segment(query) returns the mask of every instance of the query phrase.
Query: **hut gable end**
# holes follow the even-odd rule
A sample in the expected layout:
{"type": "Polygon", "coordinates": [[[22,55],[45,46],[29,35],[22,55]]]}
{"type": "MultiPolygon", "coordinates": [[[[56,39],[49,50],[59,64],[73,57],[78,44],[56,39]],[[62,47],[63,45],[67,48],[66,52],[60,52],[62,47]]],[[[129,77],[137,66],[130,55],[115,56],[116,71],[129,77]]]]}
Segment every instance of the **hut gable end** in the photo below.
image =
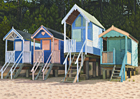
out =
{"type": "Polygon", "coordinates": [[[121,37],[126,36],[116,31],[112,30],[111,31],[104,35],[102,36],[105,37],[121,37]]]}

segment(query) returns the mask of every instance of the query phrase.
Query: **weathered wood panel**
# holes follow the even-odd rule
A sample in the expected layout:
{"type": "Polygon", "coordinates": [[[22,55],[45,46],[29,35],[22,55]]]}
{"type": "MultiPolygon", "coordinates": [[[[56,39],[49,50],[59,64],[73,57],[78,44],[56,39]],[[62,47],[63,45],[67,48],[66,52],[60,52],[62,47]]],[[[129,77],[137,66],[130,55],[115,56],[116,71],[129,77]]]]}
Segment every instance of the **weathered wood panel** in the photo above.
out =
{"type": "Polygon", "coordinates": [[[102,52],[102,63],[113,63],[113,52],[102,52]]]}
{"type": "Polygon", "coordinates": [[[131,64],[131,53],[129,52],[127,52],[127,64],[131,64]]]}
{"type": "Polygon", "coordinates": [[[53,52],[52,59],[52,63],[60,63],[60,50],[56,50],[53,52]]]}
{"type": "Polygon", "coordinates": [[[45,50],[50,50],[50,40],[42,40],[42,49],[45,50]]]}
{"type": "MultiPolygon", "coordinates": [[[[6,56],[7,54],[6,58],[6,62],[7,60],[8,62],[10,57],[14,52],[15,51],[7,51],[6,56]]],[[[13,63],[15,62],[15,53],[12,57],[12,60],[11,58],[10,62],[13,63]]]]}
{"type": "Polygon", "coordinates": [[[41,58],[41,54],[43,56],[41,60],[40,61],[40,62],[44,62],[44,51],[40,50],[35,50],[34,54],[34,56],[35,54],[34,59],[35,57],[34,62],[38,61],[39,63],[38,57],[39,59],[39,55],[41,58]]]}
{"type": "Polygon", "coordinates": [[[24,58],[23,63],[31,63],[31,52],[29,51],[24,51],[23,54],[23,58],[24,56],[23,60],[24,58]]]}
{"type": "Polygon", "coordinates": [[[103,51],[102,56],[102,63],[107,63],[107,53],[104,53],[103,51]]]}
{"type": "Polygon", "coordinates": [[[107,52],[107,62],[109,63],[113,63],[113,52],[107,52]]]}

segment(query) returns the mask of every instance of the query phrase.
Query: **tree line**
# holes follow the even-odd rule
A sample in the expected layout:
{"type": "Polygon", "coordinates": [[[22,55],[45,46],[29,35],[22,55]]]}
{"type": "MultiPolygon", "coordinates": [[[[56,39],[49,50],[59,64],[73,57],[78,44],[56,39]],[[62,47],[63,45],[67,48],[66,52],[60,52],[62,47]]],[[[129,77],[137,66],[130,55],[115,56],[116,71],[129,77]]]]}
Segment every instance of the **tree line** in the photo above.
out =
{"type": "MultiPolygon", "coordinates": [[[[23,30],[24,29],[28,30],[29,33],[33,33],[41,26],[39,25],[43,25],[49,28],[59,31],[63,33],[63,25],[61,25],[61,21],[71,8],[74,4],[76,4],[81,7],[86,11],[97,18],[106,29],[107,29],[113,25],[121,29],[126,31],[132,35],[138,40],[140,39],[140,34],[139,36],[140,28],[140,8],[138,0],[32,0],[32,2],[27,2],[30,0],[0,0],[0,45],[1,43],[0,51],[1,49],[0,54],[2,57],[0,57],[0,63],[4,64],[5,56],[5,41],[4,43],[3,38],[8,32],[13,25],[15,29],[23,30]]],[[[70,36],[71,31],[69,26],[67,30],[67,36],[70,36]]],[[[13,49],[13,48],[12,44],[8,43],[8,48],[9,50],[13,49]]],[[[139,47],[139,51],[137,52],[140,52],[140,46],[137,47],[139,47]]],[[[139,61],[140,59],[140,53],[139,55],[139,61]]]]}

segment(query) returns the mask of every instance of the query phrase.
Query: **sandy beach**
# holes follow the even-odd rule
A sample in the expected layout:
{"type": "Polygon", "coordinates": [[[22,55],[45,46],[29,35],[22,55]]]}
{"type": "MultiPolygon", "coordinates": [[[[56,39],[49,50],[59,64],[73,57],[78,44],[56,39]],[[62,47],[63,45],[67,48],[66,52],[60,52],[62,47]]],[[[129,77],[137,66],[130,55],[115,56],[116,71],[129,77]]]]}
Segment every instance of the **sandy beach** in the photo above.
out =
{"type": "Polygon", "coordinates": [[[137,76],[132,76],[132,78],[125,81],[121,83],[122,82],[112,82],[105,80],[100,80],[102,79],[96,80],[88,80],[82,81],[78,83],[74,84],[70,83],[63,83],[60,81],[64,78],[62,77],[54,77],[50,78],[45,81],[33,81],[29,79],[25,79],[21,78],[11,80],[9,79],[0,80],[0,99],[140,99],[140,75],[135,75],[137,76]]]}

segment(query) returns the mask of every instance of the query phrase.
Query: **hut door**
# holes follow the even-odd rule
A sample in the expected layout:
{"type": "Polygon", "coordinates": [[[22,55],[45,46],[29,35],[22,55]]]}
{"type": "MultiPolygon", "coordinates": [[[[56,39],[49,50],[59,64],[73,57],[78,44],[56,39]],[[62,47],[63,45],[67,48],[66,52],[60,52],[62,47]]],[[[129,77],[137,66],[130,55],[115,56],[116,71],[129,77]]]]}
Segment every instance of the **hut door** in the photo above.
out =
{"type": "MultiPolygon", "coordinates": [[[[59,40],[54,40],[54,50],[57,50],[55,51],[59,50],[59,40]]],[[[53,50],[53,40],[51,43],[51,50],[53,50]]]]}
{"type": "Polygon", "coordinates": [[[54,44],[54,48],[53,57],[52,63],[60,63],[60,55],[59,44],[59,40],[54,40],[54,43],[53,42],[51,43],[52,49],[53,51],[53,44],[54,44]],[[56,56],[57,56],[57,57],[56,58],[56,56]]]}
{"type": "Polygon", "coordinates": [[[42,48],[44,51],[44,62],[46,62],[51,53],[51,48],[50,43],[51,45],[50,41],[51,42],[50,38],[49,40],[42,40],[42,48]]]}
{"type": "Polygon", "coordinates": [[[31,62],[31,58],[30,47],[30,41],[25,41],[24,44],[24,55],[23,53],[24,57],[23,60],[24,58],[24,63],[30,63],[31,62]]]}
{"type": "Polygon", "coordinates": [[[121,61],[120,59],[120,65],[122,63],[125,53],[125,39],[121,39],[120,42],[121,42],[120,47],[121,45],[120,50],[120,57],[121,61]]]}

